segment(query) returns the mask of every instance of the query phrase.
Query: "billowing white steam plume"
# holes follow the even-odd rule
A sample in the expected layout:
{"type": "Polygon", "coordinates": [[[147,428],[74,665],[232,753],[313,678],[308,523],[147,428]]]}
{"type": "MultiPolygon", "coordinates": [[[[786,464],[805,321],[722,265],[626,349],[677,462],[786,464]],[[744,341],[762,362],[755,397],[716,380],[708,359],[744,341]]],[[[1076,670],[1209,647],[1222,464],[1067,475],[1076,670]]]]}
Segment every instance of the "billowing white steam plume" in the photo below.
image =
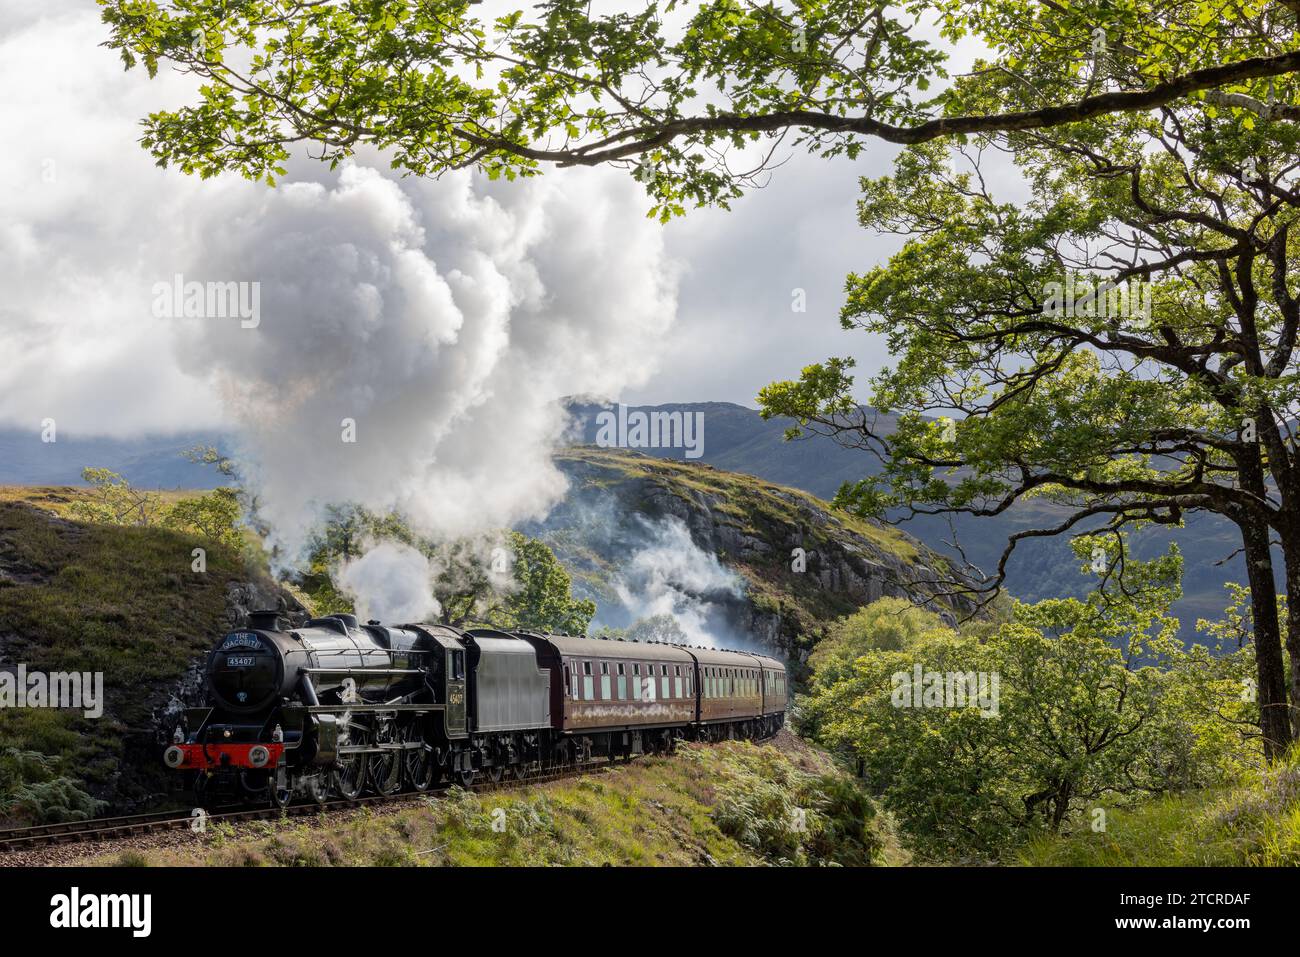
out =
{"type": "Polygon", "coordinates": [[[104,33],[92,4],[53,0],[0,15],[0,85],[27,92],[1,107],[10,145],[1,156],[0,259],[8,276],[0,314],[0,422],[35,430],[49,417],[64,433],[128,435],[188,428],[232,428],[243,446],[236,451],[284,558],[292,561],[325,504],[347,502],[406,513],[419,530],[437,538],[472,534],[542,514],[565,490],[548,452],[566,424],[555,399],[573,393],[612,395],[646,380],[675,310],[676,269],[664,253],[661,229],[644,218],[645,198],[632,180],[617,171],[582,171],[513,184],[490,184],[464,173],[435,181],[397,178],[378,155],[333,172],[302,160],[277,190],[228,176],[209,181],[157,169],[137,144],[139,116],[184,94],[182,77],[125,72],[110,51],[96,47],[104,33]],[[184,282],[257,284],[257,320],[157,315],[156,286],[184,282]]]}
{"type": "Polygon", "coordinates": [[[194,375],[211,375],[240,423],[263,514],[291,554],[326,503],[353,502],[378,511],[397,509],[434,538],[467,535],[541,516],[563,494],[565,483],[549,455],[567,423],[555,399],[571,391],[613,392],[648,373],[647,359],[673,314],[673,286],[657,233],[638,226],[641,199],[608,177],[593,178],[576,194],[556,180],[536,181],[487,197],[469,175],[398,184],[371,168],[351,165],[334,184],[292,183],[257,197],[257,209],[226,242],[210,244],[193,267],[219,278],[261,280],[261,320],[254,330],[233,321],[193,320],[194,332],[179,343],[182,362],[194,375]]]}
{"type": "Polygon", "coordinates": [[[643,520],[647,537],[624,564],[614,585],[620,602],[630,613],[633,620],[666,614],[673,616],[686,634],[689,643],[710,646],[735,645],[726,639],[725,602],[743,597],[744,583],[740,576],[724,567],[713,554],[706,552],[695,544],[686,525],[677,517],[668,517],[653,523],[643,520]]]}
{"type": "Polygon", "coordinates": [[[384,541],[371,548],[361,557],[342,566],[336,576],[336,582],[342,590],[356,598],[356,609],[358,617],[396,623],[419,622],[437,616],[441,609],[429,590],[432,570],[425,555],[406,544],[384,541]]]}

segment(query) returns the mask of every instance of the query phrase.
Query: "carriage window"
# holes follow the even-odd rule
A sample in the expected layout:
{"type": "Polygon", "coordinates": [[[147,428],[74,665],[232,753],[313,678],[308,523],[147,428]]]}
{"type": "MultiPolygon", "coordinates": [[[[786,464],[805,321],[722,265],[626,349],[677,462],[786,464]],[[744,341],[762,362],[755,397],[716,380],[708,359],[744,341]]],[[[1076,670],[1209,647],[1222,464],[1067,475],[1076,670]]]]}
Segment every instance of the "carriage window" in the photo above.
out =
{"type": "Polygon", "coordinates": [[[625,700],[627,696],[626,684],[625,665],[621,662],[617,664],[617,696],[619,700],[625,700]]]}
{"type": "Polygon", "coordinates": [[[603,700],[608,700],[612,697],[611,692],[611,680],[609,670],[609,663],[602,661],[600,665],[600,698],[603,700]]]}
{"type": "Polygon", "coordinates": [[[564,667],[564,685],[566,698],[567,697],[572,695],[572,690],[571,671],[570,666],[566,664],[564,667]]]}
{"type": "Polygon", "coordinates": [[[590,661],[583,661],[583,682],[582,693],[585,700],[594,700],[594,679],[592,676],[592,665],[590,661]]]}
{"type": "Polygon", "coordinates": [[[633,700],[640,700],[641,696],[640,664],[635,662],[632,667],[631,696],[633,700]]]}

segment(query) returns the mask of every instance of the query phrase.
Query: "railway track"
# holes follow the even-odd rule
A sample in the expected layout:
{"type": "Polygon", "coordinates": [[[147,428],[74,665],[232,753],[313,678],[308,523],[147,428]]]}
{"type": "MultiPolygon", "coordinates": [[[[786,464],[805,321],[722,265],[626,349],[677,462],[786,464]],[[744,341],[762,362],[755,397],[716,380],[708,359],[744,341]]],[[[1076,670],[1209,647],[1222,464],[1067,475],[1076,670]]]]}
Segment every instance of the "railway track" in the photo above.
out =
{"type": "MultiPolygon", "coordinates": [[[[191,829],[196,819],[195,813],[172,810],[0,830],[0,864],[5,852],[61,844],[110,840],[163,831],[191,829]]],[[[220,823],[233,823],[315,815],[332,811],[406,803],[446,794],[454,785],[443,782],[423,792],[405,791],[390,795],[367,795],[352,799],[337,799],[321,802],[307,801],[291,805],[287,808],[231,806],[204,811],[205,827],[220,823]]],[[[530,773],[521,778],[510,777],[498,782],[487,780],[473,784],[468,790],[481,793],[499,792],[600,771],[626,762],[593,762],[583,765],[530,773]]]]}

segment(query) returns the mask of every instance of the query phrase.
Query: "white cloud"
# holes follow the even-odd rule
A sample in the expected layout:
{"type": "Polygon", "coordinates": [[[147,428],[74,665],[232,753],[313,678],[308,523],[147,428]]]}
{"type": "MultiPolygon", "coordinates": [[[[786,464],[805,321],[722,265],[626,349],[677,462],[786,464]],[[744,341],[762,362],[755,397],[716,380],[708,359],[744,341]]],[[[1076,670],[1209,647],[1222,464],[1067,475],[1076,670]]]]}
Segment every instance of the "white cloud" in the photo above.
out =
{"type": "Polygon", "coordinates": [[[406,511],[428,533],[459,535],[541,514],[564,490],[547,453],[565,425],[553,400],[574,391],[613,394],[647,380],[675,311],[676,268],[664,250],[662,229],[644,219],[645,197],[627,176],[608,170],[552,174],[538,180],[497,187],[463,173],[436,181],[395,178],[381,157],[368,157],[333,174],[309,160],[292,164],[289,182],[274,190],[229,176],[207,181],[157,169],[136,142],[141,115],[185,98],[184,78],[123,71],[103,40],[96,12],[77,4],[77,11],[38,18],[29,5],[0,23],[0,83],[8,92],[0,116],[13,147],[0,155],[0,257],[9,272],[0,311],[0,424],[32,427],[53,416],[64,433],[124,435],[195,428],[235,427],[266,512],[286,546],[297,547],[318,505],[343,500],[406,511]],[[151,311],[153,286],[179,273],[188,281],[260,283],[260,325],[249,330],[236,319],[158,318],[151,311]],[[341,441],[343,419],[356,420],[356,443],[341,441]]]}

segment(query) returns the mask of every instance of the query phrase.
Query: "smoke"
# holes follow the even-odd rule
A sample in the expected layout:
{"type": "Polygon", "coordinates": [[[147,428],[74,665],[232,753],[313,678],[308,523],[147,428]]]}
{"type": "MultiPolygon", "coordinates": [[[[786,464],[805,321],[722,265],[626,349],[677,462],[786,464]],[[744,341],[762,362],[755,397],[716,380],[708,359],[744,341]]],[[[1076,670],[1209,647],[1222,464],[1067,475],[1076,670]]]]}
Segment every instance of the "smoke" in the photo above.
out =
{"type": "Polygon", "coordinates": [[[744,598],[745,586],[740,576],[724,567],[716,556],[697,546],[684,522],[674,516],[654,522],[638,517],[646,535],[642,543],[634,547],[622,565],[613,585],[620,603],[634,621],[663,614],[672,616],[685,633],[689,643],[713,647],[735,647],[736,637],[727,623],[730,608],[744,598]]]}
{"type": "Polygon", "coordinates": [[[357,615],[364,620],[371,618],[387,622],[422,622],[438,615],[441,609],[431,590],[433,571],[426,557],[410,545],[386,541],[374,545],[359,558],[342,564],[332,575],[343,592],[354,598],[357,615]]]}
{"type": "MultiPolygon", "coordinates": [[[[6,98],[2,118],[13,142],[0,158],[0,181],[16,187],[0,209],[0,255],[8,274],[0,315],[0,422],[37,430],[50,417],[64,434],[129,436],[186,429],[229,429],[235,436],[235,454],[283,564],[299,558],[327,505],[350,502],[375,512],[401,511],[416,531],[435,540],[474,535],[542,516],[566,491],[549,454],[568,424],[558,398],[576,392],[611,396],[647,380],[676,311],[677,266],[665,253],[661,227],[644,219],[644,193],[620,170],[560,172],[524,182],[494,184],[465,172],[435,181],[397,177],[382,155],[366,155],[334,172],[299,159],[276,190],[225,175],[209,181],[157,169],[137,143],[139,118],[159,104],[189,98],[184,77],[125,72],[107,49],[93,8],[29,4],[14,16],[0,42],[0,84],[32,95],[6,98]],[[257,315],[187,315],[158,291],[192,283],[210,291],[235,286],[257,315]]],[[[413,556],[397,549],[376,560],[396,575],[420,569],[413,556]]],[[[370,575],[350,569],[360,601],[385,601],[370,575]]]]}
{"type": "Polygon", "coordinates": [[[579,198],[556,183],[533,182],[496,197],[467,174],[432,183],[396,183],[374,169],[353,164],[333,184],[294,183],[262,196],[236,241],[207,249],[200,266],[220,279],[259,278],[261,315],[255,330],[234,321],[178,320],[195,326],[177,351],[186,370],[211,377],[237,423],[262,515],[275,531],[273,543],[296,555],[324,505],[350,501],[376,512],[399,511],[421,532],[440,541],[541,517],[567,488],[549,454],[568,424],[557,399],[573,387],[609,393],[648,374],[656,337],[674,316],[671,271],[656,233],[634,228],[640,201],[607,177],[598,177],[579,198]]]}

